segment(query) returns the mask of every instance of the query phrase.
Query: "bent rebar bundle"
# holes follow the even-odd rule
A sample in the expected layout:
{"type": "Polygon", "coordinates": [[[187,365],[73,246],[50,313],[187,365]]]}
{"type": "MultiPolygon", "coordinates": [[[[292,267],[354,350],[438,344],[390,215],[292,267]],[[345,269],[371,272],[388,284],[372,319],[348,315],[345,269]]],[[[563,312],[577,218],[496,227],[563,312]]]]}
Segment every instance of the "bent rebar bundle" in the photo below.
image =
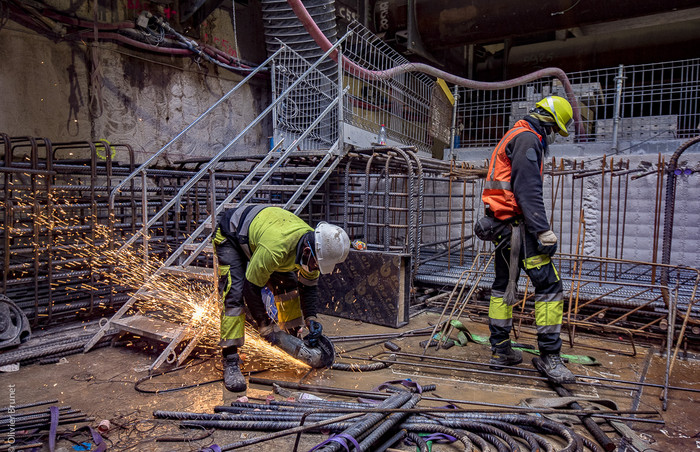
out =
{"type": "Polygon", "coordinates": [[[234,402],[229,406],[218,406],[214,408],[215,413],[195,413],[164,411],[154,411],[154,418],[180,420],[182,428],[195,428],[262,431],[271,433],[225,445],[211,445],[202,452],[234,450],[273,439],[297,434],[294,450],[298,449],[301,432],[332,432],[331,437],[317,445],[312,450],[331,452],[343,450],[370,451],[384,451],[405,441],[409,444],[414,444],[422,451],[429,451],[426,441],[459,443],[463,451],[582,451],[586,449],[598,452],[603,450],[598,444],[563,424],[541,416],[521,413],[481,412],[460,409],[454,406],[434,407],[418,407],[423,389],[432,390],[406,380],[402,382],[390,382],[381,386],[387,393],[376,393],[388,396],[378,403],[328,401],[324,400],[274,401],[267,403],[234,402]],[[408,385],[408,389],[394,386],[398,383],[408,385]]]}

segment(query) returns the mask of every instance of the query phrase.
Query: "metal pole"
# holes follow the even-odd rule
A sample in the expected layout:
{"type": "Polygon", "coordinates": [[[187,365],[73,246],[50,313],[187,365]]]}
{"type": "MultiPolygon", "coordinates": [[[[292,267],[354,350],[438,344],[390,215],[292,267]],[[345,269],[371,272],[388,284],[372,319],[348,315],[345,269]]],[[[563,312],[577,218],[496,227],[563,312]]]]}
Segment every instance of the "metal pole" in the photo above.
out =
{"type": "Polygon", "coordinates": [[[450,144],[450,159],[454,160],[455,156],[454,155],[454,149],[456,122],[457,110],[457,106],[459,98],[458,91],[458,87],[456,84],[454,87],[454,101],[452,115],[451,123],[450,144]]]}
{"type": "Polygon", "coordinates": [[[624,71],[622,63],[619,67],[618,74],[615,78],[616,84],[616,90],[614,102],[614,113],[612,137],[612,152],[617,154],[618,148],[618,136],[620,119],[620,113],[622,90],[624,77],[623,75],[624,71]]]}
{"type": "Polygon", "coordinates": [[[675,328],[675,313],[677,304],[679,285],[680,281],[677,280],[673,298],[670,298],[668,312],[668,326],[666,342],[666,364],[664,382],[664,389],[661,395],[662,405],[663,412],[667,410],[668,402],[669,374],[670,374],[669,370],[671,366],[671,352],[674,338],[675,328]]]}
{"type": "Polygon", "coordinates": [[[145,168],[141,171],[142,179],[142,229],[143,243],[144,261],[144,265],[148,265],[148,213],[147,184],[147,173],[145,168]]]}
{"type": "Polygon", "coordinates": [[[344,73],[342,64],[343,60],[342,53],[342,49],[339,45],[338,50],[338,95],[339,99],[338,106],[338,142],[337,155],[343,155],[345,151],[344,146],[344,104],[343,75],[344,73]]]}
{"type": "MultiPolygon", "coordinates": [[[[279,140],[278,119],[279,121],[277,109],[273,109],[271,113],[272,113],[272,129],[273,127],[272,138],[273,142],[269,149],[271,151],[279,140]]],[[[271,76],[271,92],[272,101],[273,103],[277,100],[276,71],[276,66],[274,58],[270,63],[271,65],[270,78],[271,76]]],[[[281,45],[280,49],[281,51],[282,47],[281,45]]]]}

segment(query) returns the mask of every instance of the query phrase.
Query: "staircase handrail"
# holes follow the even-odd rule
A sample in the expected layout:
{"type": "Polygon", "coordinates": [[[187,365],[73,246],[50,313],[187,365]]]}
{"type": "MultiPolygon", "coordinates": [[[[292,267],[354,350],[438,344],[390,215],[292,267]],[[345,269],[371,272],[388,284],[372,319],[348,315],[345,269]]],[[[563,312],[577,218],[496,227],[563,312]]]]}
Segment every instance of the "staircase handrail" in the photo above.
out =
{"type": "Polygon", "coordinates": [[[109,206],[110,210],[114,210],[114,201],[119,191],[130,181],[146,169],[167,149],[219,105],[226,100],[235,92],[240,88],[244,86],[256,75],[270,64],[282,51],[283,47],[280,48],[238,83],[229,91],[177,135],[149,158],[116,186],[112,190],[109,197],[109,206]]]}
{"type": "MultiPolygon", "coordinates": [[[[220,160],[238,140],[246,134],[248,130],[257,125],[274,108],[299,84],[323,61],[341,45],[350,34],[350,32],[341,38],[316,61],[302,74],[276,99],[262,112],[242,131],[192,177],[178,192],[175,196],[160,209],[157,213],[153,215],[145,225],[144,229],[147,229],[154,225],[167,211],[179,201],[181,196],[198,182],[208,171],[212,167],[217,164],[220,160]]],[[[136,241],[139,236],[144,234],[142,231],[137,232],[120,247],[119,251],[121,252],[136,241]]]]}
{"type": "MultiPolygon", "coordinates": [[[[323,119],[340,101],[341,97],[336,97],[299,137],[294,140],[272,165],[251,190],[240,200],[239,205],[243,205],[250,200],[257,190],[288,157],[291,154],[295,151],[298,144],[304,140],[323,119]]],[[[265,157],[224,200],[214,209],[214,214],[209,216],[213,230],[215,226],[214,221],[223,208],[225,204],[233,200],[240,192],[258,173],[257,168],[261,168],[265,166],[273,156],[274,152],[269,152],[265,157]]],[[[187,245],[191,244],[201,233],[206,226],[206,219],[189,236],[181,245],[178,249],[173,252],[163,265],[168,266],[178,258],[187,245]]],[[[189,264],[203,250],[207,243],[205,238],[191,254],[183,265],[189,264]]],[[[327,162],[328,156],[337,149],[337,141],[328,152],[326,159],[322,162],[327,162]]]]}

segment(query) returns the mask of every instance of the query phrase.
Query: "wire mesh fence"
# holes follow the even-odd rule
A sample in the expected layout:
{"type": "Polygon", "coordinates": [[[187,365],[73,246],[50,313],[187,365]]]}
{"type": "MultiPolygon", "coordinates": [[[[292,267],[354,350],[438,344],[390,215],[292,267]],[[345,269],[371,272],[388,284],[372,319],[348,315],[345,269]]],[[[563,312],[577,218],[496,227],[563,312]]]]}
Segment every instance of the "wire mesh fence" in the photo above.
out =
{"type": "MultiPolygon", "coordinates": [[[[616,115],[615,102],[617,96],[620,104],[618,134],[618,140],[641,140],[684,138],[697,134],[700,123],[700,59],[685,60],[583,71],[567,74],[579,103],[585,136],[569,136],[566,141],[595,142],[613,142],[613,125],[616,115]]],[[[482,91],[460,88],[457,112],[456,148],[495,146],[506,131],[532,108],[537,101],[548,95],[565,96],[563,87],[557,79],[543,79],[517,87],[494,91],[482,91]]]]}
{"type": "MultiPolygon", "coordinates": [[[[389,79],[362,79],[345,73],[344,85],[350,87],[345,110],[345,118],[348,123],[374,133],[378,132],[381,124],[385,125],[390,139],[425,150],[430,148],[435,133],[431,133],[431,124],[435,118],[431,108],[436,102],[433,92],[435,83],[429,76],[418,73],[405,73],[389,79]]],[[[344,56],[358,65],[371,71],[380,71],[408,63],[406,59],[357,22],[349,26],[350,35],[344,47],[344,56]]],[[[443,137],[444,142],[450,137],[443,137]]]]}
{"type": "MultiPolygon", "coordinates": [[[[274,121],[275,133],[275,143],[284,138],[286,143],[290,143],[308,129],[338,95],[338,84],[318,68],[307,74],[276,108],[274,121]]],[[[313,62],[309,62],[295,51],[284,45],[281,51],[274,61],[273,90],[275,98],[288,89],[293,83],[297,82],[310,67],[313,62]]],[[[329,148],[338,138],[338,113],[332,110],[300,145],[302,149],[318,149],[329,148]]]]}

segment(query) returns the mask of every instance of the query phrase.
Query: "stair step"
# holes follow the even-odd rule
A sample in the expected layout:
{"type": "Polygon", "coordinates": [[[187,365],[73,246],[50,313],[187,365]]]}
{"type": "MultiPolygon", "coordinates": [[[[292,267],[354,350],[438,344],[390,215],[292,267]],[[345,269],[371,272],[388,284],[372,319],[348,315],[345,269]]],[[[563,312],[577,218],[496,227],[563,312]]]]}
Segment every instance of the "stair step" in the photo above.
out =
{"type": "MultiPolygon", "coordinates": [[[[137,314],[120,318],[115,320],[111,320],[111,324],[118,329],[149,338],[168,343],[177,337],[182,328],[187,326],[152,318],[137,314]]],[[[183,339],[191,338],[192,334],[188,332],[183,339]]]]}
{"type": "MultiPolygon", "coordinates": [[[[300,185],[278,185],[264,184],[259,186],[257,190],[260,191],[267,191],[290,192],[296,192],[300,185]]],[[[242,189],[247,190],[251,190],[255,185],[251,184],[242,186],[242,189]]],[[[306,186],[305,191],[310,189],[314,185],[311,185],[307,187],[306,186]]]]}
{"type": "MultiPolygon", "coordinates": [[[[279,167],[276,169],[274,174],[281,173],[290,174],[309,174],[317,169],[314,167],[304,166],[306,167],[279,167]]],[[[326,167],[322,167],[324,168],[319,169],[319,174],[328,170],[328,168],[326,167]]]]}
{"type": "MultiPolygon", "coordinates": [[[[199,246],[199,244],[195,243],[193,244],[188,244],[184,246],[184,250],[192,252],[195,251],[199,246]]],[[[202,250],[202,252],[206,253],[211,254],[214,252],[213,246],[209,242],[202,250]]]]}
{"type": "MultiPolygon", "coordinates": [[[[322,150],[296,150],[291,153],[287,158],[296,157],[322,157],[329,153],[329,149],[324,149],[322,150]]],[[[283,154],[280,152],[276,152],[273,156],[273,158],[277,158],[283,154]]]]}
{"type": "Polygon", "coordinates": [[[150,290],[142,288],[138,292],[134,294],[134,297],[140,299],[157,299],[162,300],[168,302],[172,301],[168,295],[163,293],[163,291],[155,289],[150,290]]]}
{"type": "MultiPolygon", "coordinates": [[[[210,280],[214,280],[214,269],[209,267],[187,266],[172,266],[168,267],[163,267],[161,270],[162,273],[165,273],[178,276],[199,279],[210,280]]],[[[193,246],[196,248],[197,244],[193,246]]]]}
{"type": "MultiPolygon", "coordinates": [[[[224,203],[223,205],[224,209],[230,209],[235,208],[239,205],[236,203],[224,203]]],[[[269,203],[271,204],[265,204],[270,207],[275,207],[284,208],[285,204],[273,203],[269,203]]],[[[298,206],[299,208],[299,204],[294,204],[290,206],[290,211],[294,211],[298,206]]]]}

